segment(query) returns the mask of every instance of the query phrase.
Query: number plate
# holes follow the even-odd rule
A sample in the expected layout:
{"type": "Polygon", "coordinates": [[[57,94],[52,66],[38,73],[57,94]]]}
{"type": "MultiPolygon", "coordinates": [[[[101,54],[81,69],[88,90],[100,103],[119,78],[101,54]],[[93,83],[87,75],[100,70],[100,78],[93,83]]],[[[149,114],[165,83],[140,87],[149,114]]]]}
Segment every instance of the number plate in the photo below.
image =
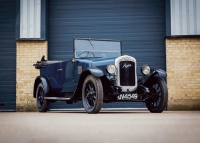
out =
{"type": "Polygon", "coordinates": [[[117,96],[117,99],[120,100],[134,100],[138,99],[138,95],[136,94],[119,94],[121,95],[117,96]]]}

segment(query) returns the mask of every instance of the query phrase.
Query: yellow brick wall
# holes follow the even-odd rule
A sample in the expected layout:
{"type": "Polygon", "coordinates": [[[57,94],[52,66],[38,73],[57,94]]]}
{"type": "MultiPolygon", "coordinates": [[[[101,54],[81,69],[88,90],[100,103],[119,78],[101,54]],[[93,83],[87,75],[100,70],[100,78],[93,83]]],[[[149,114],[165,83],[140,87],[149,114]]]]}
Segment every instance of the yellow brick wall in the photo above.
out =
{"type": "Polygon", "coordinates": [[[17,41],[16,51],[17,55],[15,56],[17,56],[16,82],[17,82],[16,87],[16,105],[17,111],[33,111],[37,109],[36,106],[36,102],[34,97],[33,99],[33,86],[35,78],[39,75],[39,70],[35,69],[33,65],[35,63],[41,59],[42,55],[45,55],[45,59],[47,59],[47,41],[17,41]]]}
{"type": "Polygon", "coordinates": [[[168,75],[167,80],[169,92],[169,99],[168,106],[169,110],[200,110],[200,38],[193,38],[189,37],[191,38],[167,38],[166,41],[166,53],[167,73],[168,75]]]}

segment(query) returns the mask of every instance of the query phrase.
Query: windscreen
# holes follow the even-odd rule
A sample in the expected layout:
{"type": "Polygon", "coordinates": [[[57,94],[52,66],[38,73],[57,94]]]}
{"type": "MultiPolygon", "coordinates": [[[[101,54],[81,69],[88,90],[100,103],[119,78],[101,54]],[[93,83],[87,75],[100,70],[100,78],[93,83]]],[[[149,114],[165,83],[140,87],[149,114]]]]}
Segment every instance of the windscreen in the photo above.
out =
{"type": "Polygon", "coordinates": [[[75,39],[74,44],[74,48],[75,58],[95,57],[117,57],[121,55],[121,42],[119,41],[105,40],[101,40],[83,39],[75,39]]]}

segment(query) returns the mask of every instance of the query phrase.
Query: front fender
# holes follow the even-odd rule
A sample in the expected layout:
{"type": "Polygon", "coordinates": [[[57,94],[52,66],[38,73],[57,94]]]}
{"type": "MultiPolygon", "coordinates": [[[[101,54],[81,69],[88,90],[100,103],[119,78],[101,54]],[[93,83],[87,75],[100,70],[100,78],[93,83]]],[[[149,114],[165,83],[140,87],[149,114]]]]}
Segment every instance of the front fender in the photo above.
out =
{"type": "Polygon", "coordinates": [[[93,75],[97,77],[100,77],[104,75],[103,71],[100,69],[96,67],[92,67],[88,68],[83,72],[88,71],[93,75]]]}
{"type": "Polygon", "coordinates": [[[142,77],[143,78],[138,79],[138,85],[144,85],[145,84],[153,78],[153,77],[158,76],[159,76],[165,79],[167,77],[167,73],[163,70],[162,69],[158,69],[156,70],[152,70],[149,74],[142,77]]]}
{"type": "Polygon", "coordinates": [[[158,69],[154,71],[157,72],[158,75],[164,78],[168,77],[167,76],[167,74],[164,70],[160,69],[158,69]]]}
{"type": "Polygon", "coordinates": [[[102,70],[96,67],[91,67],[86,69],[81,73],[78,83],[78,84],[75,91],[74,92],[74,96],[77,97],[82,95],[82,88],[84,81],[87,76],[91,74],[97,77],[102,77],[104,74],[102,70]]]}

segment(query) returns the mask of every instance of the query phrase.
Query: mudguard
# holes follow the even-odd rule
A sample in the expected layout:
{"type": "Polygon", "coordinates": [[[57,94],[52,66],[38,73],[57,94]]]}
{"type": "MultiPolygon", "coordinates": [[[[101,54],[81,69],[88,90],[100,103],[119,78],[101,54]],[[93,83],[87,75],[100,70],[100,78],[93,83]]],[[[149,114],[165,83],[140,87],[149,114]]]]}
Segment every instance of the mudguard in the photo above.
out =
{"type": "Polygon", "coordinates": [[[33,97],[36,98],[36,91],[39,83],[40,84],[42,82],[45,92],[45,93],[49,93],[50,89],[50,85],[47,78],[45,77],[37,76],[39,77],[36,77],[34,85],[33,93],[33,97]]]}
{"type": "Polygon", "coordinates": [[[164,80],[167,76],[167,74],[164,70],[160,69],[156,69],[158,70],[152,70],[149,74],[144,76],[138,80],[138,85],[143,85],[152,79],[153,77],[158,76],[162,77],[164,80]]]}
{"type": "Polygon", "coordinates": [[[161,69],[156,70],[154,71],[157,72],[158,75],[164,78],[168,77],[167,76],[167,73],[163,70],[161,69]]]}
{"type": "Polygon", "coordinates": [[[97,77],[101,77],[105,75],[104,74],[102,70],[96,67],[91,67],[86,69],[81,73],[81,74],[76,88],[74,92],[75,97],[76,96],[78,96],[82,95],[81,92],[82,92],[82,88],[84,81],[87,76],[91,74],[97,77]]]}
{"type": "Polygon", "coordinates": [[[82,72],[88,71],[93,75],[97,77],[100,77],[104,75],[103,71],[100,69],[96,67],[92,67],[88,68],[84,71],[82,72]]]}

